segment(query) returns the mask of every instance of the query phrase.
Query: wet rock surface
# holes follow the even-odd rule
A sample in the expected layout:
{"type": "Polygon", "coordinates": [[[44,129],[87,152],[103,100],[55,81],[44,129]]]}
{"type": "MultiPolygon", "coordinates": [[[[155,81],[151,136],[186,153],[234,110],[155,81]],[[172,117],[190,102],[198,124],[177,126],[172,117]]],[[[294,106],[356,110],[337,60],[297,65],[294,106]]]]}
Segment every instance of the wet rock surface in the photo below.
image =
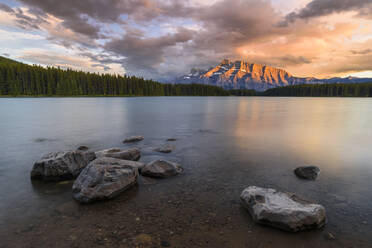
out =
{"type": "Polygon", "coordinates": [[[172,162],[161,159],[159,159],[146,164],[145,167],[141,170],[141,174],[145,176],[159,178],[164,178],[177,175],[183,172],[183,168],[177,163],[172,162]]]}
{"type": "Polygon", "coordinates": [[[240,197],[242,204],[249,212],[255,222],[291,232],[296,232],[306,230],[322,228],[326,222],[326,215],[325,208],[318,204],[314,204],[300,198],[294,194],[283,192],[268,188],[262,188],[253,186],[245,188],[240,197]]]}
{"type": "Polygon", "coordinates": [[[84,151],[90,150],[89,149],[89,147],[82,145],[83,146],[79,146],[77,150],[84,151]]]}
{"type": "Polygon", "coordinates": [[[304,167],[299,167],[294,170],[295,175],[300,178],[305,179],[312,180],[316,180],[319,174],[320,174],[320,170],[318,167],[314,166],[302,166],[304,167]]]}
{"type": "Polygon", "coordinates": [[[133,148],[125,150],[118,148],[111,148],[109,149],[98,151],[95,153],[97,157],[109,157],[119,159],[127,160],[138,161],[139,160],[141,156],[141,152],[139,148],[133,148]]]}
{"type": "Polygon", "coordinates": [[[81,173],[74,183],[72,189],[74,198],[81,203],[89,203],[100,200],[110,199],[115,197],[137,183],[138,173],[138,169],[127,162],[134,163],[136,162],[106,157],[101,157],[90,163],[81,173]]]}
{"type": "Polygon", "coordinates": [[[154,151],[164,153],[169,153],[173,151],[175,147],[172,145],[166,144],[164,145],[163,145],[154,149],[154,151]]]}
{"type": "Polygon", "coordinates": [[[130,137],[129,137],[125,139],[124,139],[123,143],[130,143],[142,141],[144,138],[144,136],[132,136],[130,137]]]}
{"type": "Polygon", "coordinates": [[[95,152],[73,151],[67,151],[65,152],[58,152],[50,153],[42,157],[41,160],[37,161],[34,165],[31,172],[31,179],[39,179],[47,181],[61,181],[76,178],[79,174],[88,164],[90,162],[96,158],[95,152]]]}

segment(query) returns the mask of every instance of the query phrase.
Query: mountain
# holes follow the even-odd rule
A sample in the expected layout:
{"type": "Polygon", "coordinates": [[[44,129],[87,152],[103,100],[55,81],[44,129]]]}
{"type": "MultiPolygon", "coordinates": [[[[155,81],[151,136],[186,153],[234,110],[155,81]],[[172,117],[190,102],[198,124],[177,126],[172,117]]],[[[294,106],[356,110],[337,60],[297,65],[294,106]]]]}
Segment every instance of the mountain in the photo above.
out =
{"type": "Polygon", "coordinates": [[[220,64],[207,70],[193,69],[188,74],[175,79],[175,83],[187,84],[194,83],[218,86],[227,89],[252,89],[258,91],[264,91],[268,89],[284,86],[308,84],[351,83],[358,83],[371,82],[372,78],[359,78],[353,77],[341,78],[319,79],[312,77],[300,78],[302,77],[296,77],[292,75],[285,70],[263,65],[253,63],[249,63],[245,61],[237,61],[233,62],[225,58],[220,64]]]}

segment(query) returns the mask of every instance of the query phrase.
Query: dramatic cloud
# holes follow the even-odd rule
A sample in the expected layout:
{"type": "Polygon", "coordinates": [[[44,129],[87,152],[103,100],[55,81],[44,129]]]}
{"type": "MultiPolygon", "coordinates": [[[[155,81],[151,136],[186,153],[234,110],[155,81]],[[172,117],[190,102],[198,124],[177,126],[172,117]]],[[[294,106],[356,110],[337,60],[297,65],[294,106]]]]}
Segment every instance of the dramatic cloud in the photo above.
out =
{"type": "Polygon", "coordinates": [[[179,28],[176,33],[157,37],[144,37],[144,34],[140,32],[129,32],[121,38],[111,40],[105,45],[105,49],[113,53],[122,55],[126,57],[124,64],[130,71],[141,71],[141,73],[148,72],[152,73],[157,71],[156,70],[160,64],[165,62],[166,50],[168,48],[176,46],[178,44],[187,42],[192,39],[192,31],[183,28],[179,28]]]}
{"type": "Polygon", "coordinates": [[[372,45],[369,41],[372,37],[372,4],[370,0],[212,0],[205,1],[191,0],[61,0],[8,0],[9,5],[0,2],[0,29],[5,36],[20,33],[19,27],[29,36],[17,36],[20,44],[9,44],[7,49],[3,40],[1,52],[10,53],[16,52],[16,56],[27,62],[67,66],[70,62],[73,69],[81,66],[84,70],[126,73],[162,80],[169,80],[196,67],[209,68],[224,58],[242,59],[283,68],[298,76],[327,76],[340,75],[359,70],[366,70],[370,68],[368,59],[372,53],[372,45]],[[43,41],[35,38],[33,42],[27,42],[31,37],[44,37],[43,41]],[[37,48],[48,46],[42,53],[37,48]],[[344,61],[352,61],[353,65],[349,65],[344,61]],[[285,8],[281,8],[284,2],[285,8]]]}
{"type": "Polygon", "coordinates": [[[298,11],[289,13],[285,18],[285,20],[280,25],[285,26],[299,19],[307,20],[312,18],[325,16],[330,15],[335,13],[339,13],[349,11],[357,11],[360,15],[365,16],[369,16],[372,10],[372,4],[371,0],[314,0],[309,3],[303,8],[298,11]]]}

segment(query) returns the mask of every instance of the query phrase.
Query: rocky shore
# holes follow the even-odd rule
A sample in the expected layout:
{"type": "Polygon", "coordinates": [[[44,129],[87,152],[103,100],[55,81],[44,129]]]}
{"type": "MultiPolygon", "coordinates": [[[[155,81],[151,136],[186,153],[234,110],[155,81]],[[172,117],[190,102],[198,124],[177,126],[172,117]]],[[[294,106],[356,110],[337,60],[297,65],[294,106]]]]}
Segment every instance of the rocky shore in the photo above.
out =
{"type": "MultiPolygon", "coordinates": [[[[141,155],[141,150],[136,147],[127,149],[113,148],[92,152],[85,146],[80,146],[77,150],[51,153],[44,156],[34,164],[31,174],[31,178],[46,181],[62,181],[68,179],[76,179],[72,186],[72,197],[80,203],[90,203],[114,198],[136,185],[141,175],[143,181],[151,182],[150,178],[167,178],[181,174],[184,170],[180,164],[162,159],[156,159],[148,163],[139,162],[141,155]]],[[[325,208],[321,205],[305,200],[293,193],[281,192],[271,188],[263,188],[255,186],[249,186],[243,190],[240,197],[242,206],[247,210],[252,218],[256,223],[291,232],[296,232],[321,228],[326,224],[327,220],[325,208]]],[[[315,166],[303,166],[295,169],[293,173],[300,178],[315,180],[320,173],[320,169],[315,166]]],[[[161,153],[171,153],[176,146],[168,144],[164,144],[152,150],[161,153]]],[[[125,139],[123,143],[135,143],[143,140],[144,136],[133,136],[125,139]]]]}
{"type": "MultiPolygon", "coordinates": [[[[70,151],[51,153],[44,156],[40,160],[35,163],[31,172],[31,178],[47,181],[60,181],[72,179],[76,179],[72,187],[72,194],[75,200],[81,203],[91,203],[96,201],[112,199],[137,184],[139,175],[156,178],[166,178],[171,176],[175,176],[183,172],[183,168],[179,164],[162,159],[158,159],[146,164],[137,161],[141,158],[141,152],[139,148],[132,148],[124,150],[119,148],[112,148],[94,152],[90,151],[88,147],[84,146],[80,146],[76,151],[70,151]]],[[[175,146],[166,144],[154,150],[163,153],[170,153],[175,146]]],[[[143,140],[144,136],[134,136],[124,139],[123,143],[135,143],[143,140]]]]}

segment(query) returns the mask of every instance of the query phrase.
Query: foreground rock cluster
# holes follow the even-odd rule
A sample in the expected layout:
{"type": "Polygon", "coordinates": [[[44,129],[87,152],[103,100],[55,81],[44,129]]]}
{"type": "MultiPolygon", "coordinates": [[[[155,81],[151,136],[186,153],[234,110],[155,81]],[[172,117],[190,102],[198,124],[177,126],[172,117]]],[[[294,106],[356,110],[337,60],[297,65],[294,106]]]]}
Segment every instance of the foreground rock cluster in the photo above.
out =
{"type": "Polygon", "coordinates": [[[318,204],[314,204],[306,200],[304,200],[292,193],[281,192],[270,188],[262,188],[254,186],[251,186],[244,189],[240,197],[243,205],[249,212],[255,222],[266,225],[278,228],[286,231],[295,232],[312,229],[322,228],[326,222],[326,215],[325,208],[318,204]]]}
{"type": "MultiPolygon", "coordinates": [[[[81,146],[75,151],[56,152],[47,154],[34,164],[31,174],[31,178],[47,181],[59,181],[77,178],[72,185],[72,194],[74,199],[81,203],[91,203],[97,201],[112,199],[138,183],[138,176],[157,178],[165,178],[178,175],[183,172],[183,168],[177,163],[162,159],[158,159],[146,164],[139,161],[141,157],[141,152],[139,148],[132,148],[128,149],[114,148],[93,152],[86,146],[81,146]]],[[[243,190],[240,196],[242,205],[246,208],[255,222],[290,232],[296,232],[324,227],[327,221],[325,208],[321,205],[310,202],[292,193],[282,192],[269,188],[262,188],[255,186],[249,186],[243,190]]],[[[320,172],[319,168],[315,166],[303,166],[295,169],[294,174],[301,179],[316,180],[320,172]]],[[[161,153],[168,153],[175,149],[173,145],[165,144],[153,150],[161,153]]],[[[142,141],[144,136],[134,136],[124,140],[123,143],[132,143],[142,141]]],[[[174,141],[175,139],[169,139],[166,141],[174,141]]]]}
{"type": "MultiPolygon", "coordinates": [[[[294,232],[321,228],[326,224],[327,220],[325,208],[321,205],[305,200],[293,193],[282,192],[269,188],[262,188],[255,186],[250,186],[243,190],[240,196],[242,205],[246,208],[255,222],[287,231],[294,232]]],[[[321,170],[315,166],[303,166],[295,169],[294,174],[301,179],[316,180],[321,170]]]]}
{"type": "Polygon", "coordinates": [[[93,152],[87,152],[79,150],[75,151],[59,152],[50,153],[42,157],[39,161],[35,163],[31,172],[31,178],[36,179],[41,179],[47,181],[59,181],[72,179],[77,177],[84,168],[92,161],[96,158],[96,154],[93,152]]]}
{"type": "MultiPolygon", "coordinates": [[[[161,159],[145,164],[137,161],[141,158],[141,152],[139,148],[132,148],[124,150],[117,148],[113,148],[95,152],[88,151],[88,147],[80,147],[75,151],[59,152],[47,154],[34,164],[31,174],[31,179],[40,179],[46,181],[59,181],[76,178],[72,188],[73,197],[78,201],[82,203],[91,203],[95,201],[111,199],[117,196],[137,183],[139,174],[150,177],[159,178],[164,178],[180,174],[183,170],[179,164],[161,159]]],[[[143,139],[143,136],[134,136],[125,140],[125,143],[137,142],[143,139]]]]}

